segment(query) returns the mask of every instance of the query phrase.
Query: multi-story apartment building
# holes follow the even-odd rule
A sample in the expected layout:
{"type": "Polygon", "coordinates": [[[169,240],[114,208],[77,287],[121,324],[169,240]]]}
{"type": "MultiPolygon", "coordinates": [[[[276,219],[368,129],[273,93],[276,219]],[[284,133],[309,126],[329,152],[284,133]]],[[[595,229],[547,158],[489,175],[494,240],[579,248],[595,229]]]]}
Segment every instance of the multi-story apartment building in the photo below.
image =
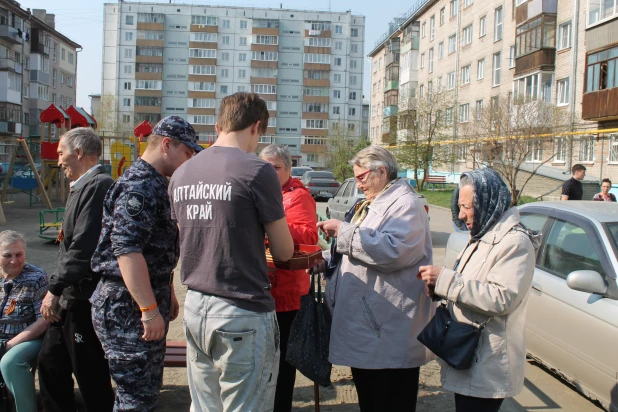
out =
{"type": "Polygon", "coordinates": [[[102,96],[117,96],[117,122],[131,127],[144,120],[154,123],[162,117],[173,114],[185,117],[193,124],[202,141],[211,142],[216,139],[215,125],[221,98],[239,91],[256,92],[267,102],[270,113],[267,135],[261,137],[261,146],[274,142],[289,145],[295,164],[321,167],[325,164],[328,137],[343,135],[357,137],[362,133],[362,91],[364,32],[365,17],[344,13],[171,4],[121,2],[105,5],[103,73],[102,96]]]}
{"type": "Polygon", "coordinates": [[[40,136],[40,112],[48,107],[51,101],[66,108],[75,102],[76,89],[77,50],[82,47],[55,30],[55,19],[53,14],[46,14],[45,10],[23,10],[17,2],[10,0],[0,0],[0,137],[7,138],[40,136]]]}

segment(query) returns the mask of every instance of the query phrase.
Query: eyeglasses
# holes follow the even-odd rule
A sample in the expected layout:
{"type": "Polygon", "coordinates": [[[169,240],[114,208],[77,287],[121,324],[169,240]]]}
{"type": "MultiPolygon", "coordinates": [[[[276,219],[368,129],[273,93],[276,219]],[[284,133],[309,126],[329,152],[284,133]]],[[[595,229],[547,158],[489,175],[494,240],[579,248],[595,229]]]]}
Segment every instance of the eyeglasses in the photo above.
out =
{"type": "Polygon", "coordinates": [[[365,176],[366,176],[371,172],[374,170],[367,170],[366,172],[359,174],[361,175],[355,176],[355,178],[357,182],[362,184],[364,183],[366,179],[365,176]]]}

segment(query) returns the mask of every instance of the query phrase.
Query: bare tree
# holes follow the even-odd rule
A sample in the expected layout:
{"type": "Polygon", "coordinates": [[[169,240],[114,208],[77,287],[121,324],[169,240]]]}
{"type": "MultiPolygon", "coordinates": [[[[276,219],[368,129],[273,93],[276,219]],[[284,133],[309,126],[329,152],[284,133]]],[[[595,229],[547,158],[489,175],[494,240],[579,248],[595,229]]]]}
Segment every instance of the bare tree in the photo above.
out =
{"type": "Polygon", "coordinates": [[[112,136],[117,135],[121,136],[131,131],[132,131],[132,125],[120,123],[117,117],[118,113],[118,101],[115,95],[110,94],[106,94],[101,96],[98,110],[93,115],[97,121],[97,128],[101,134],[112,136]]]}
{"type": "Polygon", "coordinates": [[[342,182],[346,179],[354,175],[351,165],[349,163],[357,152],[369,145],[367,137],[360,137],[354,134],[353,130],[341,127],[338,123],[333,123],[329,131],[327,142],[328,147],[327,152],[327,167],[330,168],[337,179],[342,182]]]}
{"type": "Polygon", "coordinates": [[[452,138],[455,105],[452,92],[433,93],[431,90],[423,96],[412,94],[400,96],[398,117],[397,144],[392,150],[395,157],[400,165],[414,170],[414,177],[417,182],[419,190],[423,190],[431,167],[438,167],[445,164],[449,164],[452,160],[452,152],[449,147],[441,146],[441,143],[452,138]],[[423,170],[423,181],[418,180],[419,170],[423,170]]]}
{"type": "Polygon", "coordinates": [[[538,169],[555,157],[554,142],[556,138],[561,139],[568,130],[567,112],[542,99],[530,100],[515,98],[508,94],[492,98],[490,106],[474,114],[476,119],[461,126],[462,142],[458,148],[460,153],[470,150],[471,167],[476,168],[484,166],[494,168],[510,187],[512,195],[512,206],[517,204],[526,186],[537,173],[538,169]]]}

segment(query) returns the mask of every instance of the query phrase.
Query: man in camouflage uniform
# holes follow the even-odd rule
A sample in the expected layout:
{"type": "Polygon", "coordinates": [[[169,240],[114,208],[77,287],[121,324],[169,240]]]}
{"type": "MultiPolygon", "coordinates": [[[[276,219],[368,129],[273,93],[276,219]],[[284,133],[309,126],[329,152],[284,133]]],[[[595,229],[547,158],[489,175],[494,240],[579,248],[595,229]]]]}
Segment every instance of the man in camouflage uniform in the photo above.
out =
{"type": "Polygon", "coordinates": [[[171,286],[173,270],[179,258],[178,229],[170,214],[170,203],[167,194],[168,178],[184,162],[202,149],[197,145],[195,132],[191,125],[178,116],[169,116],[160,121],[154,128],[144,155],[133,163],[109,190],[104,202],[103,227],[97,248],[92,259],[92,269],[102,277],[91,299],[93,324],[108,359],[110,373],[117,386],[114,411],[154,411],[162,383],[165,349],[165,340],[170,320],[177,318],[179,307],[171,286]]]}

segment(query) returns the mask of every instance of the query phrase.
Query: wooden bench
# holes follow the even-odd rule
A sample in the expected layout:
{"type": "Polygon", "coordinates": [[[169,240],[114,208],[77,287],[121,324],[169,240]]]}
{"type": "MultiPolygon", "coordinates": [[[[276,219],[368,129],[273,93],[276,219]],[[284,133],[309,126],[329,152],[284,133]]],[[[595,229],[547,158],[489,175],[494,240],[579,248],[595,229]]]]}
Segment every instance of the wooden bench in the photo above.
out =
{"type": "Polygon", "coordinates": [[[175,342],[166,342],[166,351],[164,361],[164,367],[187,367],[187,350],[185,341],[177,341],[175,342]]]}
{"type": "Polygon", "coordinates": [[[436,185],[441,185],[439,186],[443,187],[447,184],[445,176],[434,176],[428,175],[425,181],[429,188],[435,188],[436,185]]]}

